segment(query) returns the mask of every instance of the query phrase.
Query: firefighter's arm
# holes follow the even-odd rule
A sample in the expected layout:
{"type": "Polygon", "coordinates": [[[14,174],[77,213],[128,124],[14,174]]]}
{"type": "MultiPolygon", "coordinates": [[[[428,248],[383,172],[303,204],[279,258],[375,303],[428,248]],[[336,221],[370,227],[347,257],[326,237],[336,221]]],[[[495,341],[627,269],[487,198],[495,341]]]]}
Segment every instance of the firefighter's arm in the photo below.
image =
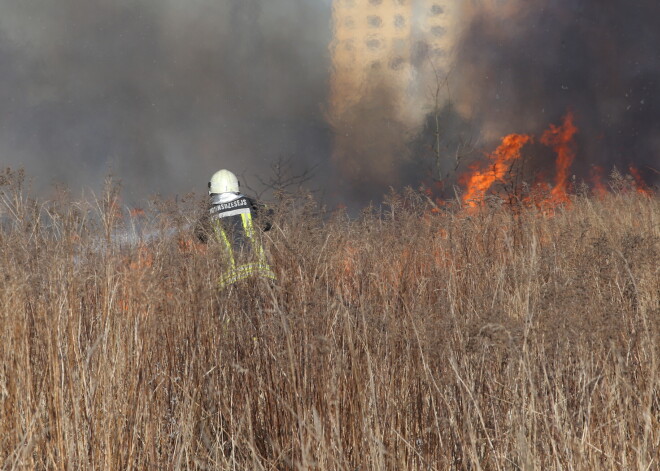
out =
{"type": "Polygon", "coordinates": [[[194,233],[195,239],[202,243],[207,243],[209,239],[209,235],[211,231],[210,219],[208,213],[206,213],[200,217],[195,225],[194,229],[194,233]]]}
{"type": "Polygon", "coordinates": [[[256,221],[258,221],[261,229],[265,232],[269,231],[272,227],[272,222],[274,215],[274,210],[268,207],[262,203],[257,203],[251,200],[253,214],[256,221]]]}

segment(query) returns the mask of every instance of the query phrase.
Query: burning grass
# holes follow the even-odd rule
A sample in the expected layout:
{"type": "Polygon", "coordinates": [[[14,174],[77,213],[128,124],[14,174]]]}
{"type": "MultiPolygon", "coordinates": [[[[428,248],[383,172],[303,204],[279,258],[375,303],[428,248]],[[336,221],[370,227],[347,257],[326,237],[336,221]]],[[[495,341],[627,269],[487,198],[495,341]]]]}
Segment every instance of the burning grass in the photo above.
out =
{"type": "Polygon", "coordinates": [[[391,195],[383,215],[367,211],[357,220],[321,213],[313,201],[303,198],[281,202],[275,227],[265,239],[279,280],[272,285],[252,281],[225,293],[215,289],[223,267],[215,246],[199,248],[179,235],[197,215],[198,203],[158,204],[126,217],[118,209],[118,194],[111,189],[95,202],[70,202],[65,195],[51,202],[33,202],[23,194],[15,174],[3,175],[0,204],[1,283],[0,460],[7,469],[471,469],[654,469],[660,462],[660,297],[660,205],[657,198],[623,190],[597,199],[573,196],[570,210],[557,209],[550,218],[531,206],[512,212],[506,206],[466,212],[450,205],[432,213],[427,198],[391,195]],[[125,238],[121,234],[151,234],[149,238],[125,238]]]}

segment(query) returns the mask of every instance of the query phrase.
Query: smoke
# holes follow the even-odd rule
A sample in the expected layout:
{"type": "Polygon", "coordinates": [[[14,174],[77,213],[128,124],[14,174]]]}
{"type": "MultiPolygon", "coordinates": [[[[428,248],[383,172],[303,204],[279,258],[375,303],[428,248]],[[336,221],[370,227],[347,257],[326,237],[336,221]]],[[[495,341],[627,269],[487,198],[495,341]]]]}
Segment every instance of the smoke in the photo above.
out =
{"type": "Polygon", "coordinates": [[[86,188],[97,190],[108,171],[120,178],[130,199],[136,200],[158,191],[169,195],[197,189],[203,191],[211,173],[224,167],[249,175],[267,174],[270,162],[280,157],[291,158],[299,169],[329,159],[330,133],[322,115],[327,93],[328,45],[330,38],[330,1],[280,0],[119,0],[111,2],[24,0],[0,0],[0,166],[25,167],[39,189],[60,181],[75,189],[86,188]]]}
{"type": "Polygon", "coordinates": [[[578,176],[586,176],[590,165],[597,164],[611,169],[613,165],[625,171],[630,163],[637,165],[650,182],[654,177],[653,166],[657,171],[660,152],[660,55],[657,46],[660,42],[660,2],[649,0],[627,2],[620,0],[527,0],[518,2],[508,15],[498,15],[487,9],[476,10],[457,49],[453,86],[461,111],[470,118],[486,142],[510,133],[531,133],[537,135],[551,123],[558,123],[567,111],[573,111],[579,128],[577,158],[572,170],[578,176]]]}
{"type": "MultiPolygon", "coordinates": [[[[405,93],[419,94],[419,111],[410,110],[410,120],[400,110],[398,83],[375,77],[367,95],[344,114],[339,125],[329,117],[332,66],[328,52],[332,41],[331,0],[119,0],[111,2],[80,0],[0,0],[0,166],[25,167],[39,190],[59,181],[72,187],[98,189],[108,171],[120,178],[130,199],[137,200],[156,192],[169,195],[203,189],[211,173],[224,166],[246,176],[267,175],[271,163],[281,157],[292,159],[295,170],[320,164],[314,186],[328,189],[331,198],[356,206],[380,197],[390,186],[415,185],[434,172],[446,176],[457,168],[459,156],[471,157],[494,147],[498,139],[511,132],[537,135],[571,109],[579,129],[576,161],[571,170],[579,176],[587,175],[591,164],[624,169],[633,162],[648,181],[652,181],[660,152],[660,52],[660,5],[656,1],[590,0],[492,0],[464,4],[455,42],[448,91],[453,101],[427,117],[414,143],[411,136],[432,104],[434,83],[420,83],[405,93]]],[[[417,39],[408,66],[417,78],[433,58],[417,39]]],[[[398,63],[386,63],[382,70],[398,67],[398,63]]]]}
{"type": "Polygon", "coordinates": [[[398,187],[401,183],[398,177],[401,165],[406,161],[409,153],[406,144],[410,137],[409,126],[398,111],[400,107],[394,85],[390,82],[373,77],[363,97],[347,109],[334,124],[335,133],[333,162],[341,172],[339,191],[345,204],[348,203],[350,208],[355,209],[362,207],[370,201],[378,201],[389,187],[398,187]]]}
{"type": "MultiPolygon", "coordinates": [[[[447,196],[453,195],[451,185],[472,161],[495,149],[502,137],[512,133],[527,133],[537,137],[535,145],[526,145],[526,176],[533,180],[542,173],[552,184],[554,153],[538,139],[551,124],[559,125],[569,110],[574,114],[579,131],[576,137],[577,158],[569,170],[579,178],[588,178],[594,164],[609,170],[615,166],[624,171],[632,164],[638,167],[648,183],[656,179],[660,150],[660,108],[657,97],[660,90],[660,56],[656,46],[660,41],[660,4],[650,0],[634,2],[590,0],[575,2],[570,0],[478,0],[459,5],[445,3],[456,8],[448,24],[452,47],[446,51],[451,60],[433,56],[423,34],[413,39],[409,63],[416,85],[404,90],[395,81],[378,91],[358,89],[364,96],[336,129],[341,132],[336,141],[340,151],[338,163],[346,177],[364,194],[353,192],[352,196],[360,201],[379,198],[390,186],[417,185],[439,179],[444,181],[447,196]],[[401,119],[397,97],[418,97],[417,112],[401,119]],[[442,68],[446,63],[450,72],[446,88],[442,68]],[[430,108],[432,113],[420,119],[430,108]]],[[[434,2],[413,1],[422,18],[434,2]]]]}

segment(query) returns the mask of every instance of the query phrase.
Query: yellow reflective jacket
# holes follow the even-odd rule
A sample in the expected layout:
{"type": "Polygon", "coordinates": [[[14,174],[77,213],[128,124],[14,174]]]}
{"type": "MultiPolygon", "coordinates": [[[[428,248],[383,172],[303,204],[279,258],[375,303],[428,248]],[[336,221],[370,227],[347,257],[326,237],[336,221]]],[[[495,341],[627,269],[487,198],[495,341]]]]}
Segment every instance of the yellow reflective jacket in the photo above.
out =
{"type": "MultiPolygon", "coordinates": [[[[211,237],[217,241],[224,249],[228,263],[228,268],[219,281],[220,288],[224,288],[238,281],[254,276],[259,276],[271,279],[276,278],[268,263],[267,258],[260,240],[260,231],[255,226],[254,220],[257,214],[257,206],[252,199],[240,194],[230,193],[212,195],[208,213],[197,226],[195,230],[196,235],[200,241],[205,242],[211,237]]],[[[268,223],[261,230],[271,229],[268,223]]]]}

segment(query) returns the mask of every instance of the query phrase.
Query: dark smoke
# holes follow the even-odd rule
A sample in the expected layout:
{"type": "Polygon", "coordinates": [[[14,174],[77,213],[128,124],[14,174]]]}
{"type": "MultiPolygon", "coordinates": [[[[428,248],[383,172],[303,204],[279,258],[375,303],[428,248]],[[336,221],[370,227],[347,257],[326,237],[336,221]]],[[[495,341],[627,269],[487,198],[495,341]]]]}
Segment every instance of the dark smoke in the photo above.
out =
{"type": "Polygon", "coordinates": [[[474,17],[459,46],[454,74],[458,100],[470,103],[474,125],[492,137],[512,133],[532,133],[538,136],[551,123],[559,124],[562,116],[569,110],[574,111],[580,132],[578,136],[578,155],[572,171],[579,176],[586,176],[589,166],[594,164],[626,170],[629,164],[637,165],[649,182],[656,178],[660,163],[660,3],[655,0],[640,0],[632,2],[620,0],[527,0],[519,2],[522,9],[512,17],[504,18],[488,15],[478,15],[474,17]]]}
{"type": "Polygon", "coordinates": [[[398,177],[402,163],[406,161],[409,153],[406,146],[410,134],[405,123],[397,115],[396,93],[392,84],[373,76],[368,91],[361,100],[342,116],[340,126],[335,127],[335,152],[333,161],[341,170],[338,189],[341,193],[338,198],[331,194],[331,200],[336,200],[348,205],[349,209],[356,210],[365,206],[371,201],[379,201],[390,187],[399,187],[402,182],[398,177]]]}
{"type": "Polygon", "coordinates": [[[355,205],[378,199],[391,185],[418,184],[436,171],[444,178],[455,169],[454,157],[460,153],[472,158],[483,150],[469,148],[475,142],[492,151],[496,138],[512,132],[539,134],[571,109],[580,129],[574,173],[585,176],[591,163],[624,170],[634,162],[648,181],[657,180],[660,140],[660,3],[649,0],[519,0],[522,9],[512,17],[478,13],[469,20],[457,49],[449,87],[454,104],[441,106],[439,129],[433,116],[429,116],[418,140],[410,144],[408,128],[389,119],[390,100],[381,93],[354,110],[347,140],[350,177],[334,181],[331,155],[333,143],[331,126],[325,122],[330,69],[328,49],[331,39],[330,0],[123,0],[99,2],[84,0],[0,0],[0,166],[24,166],[42,192],[55,182],[97,191],[109,170],[122,180],[127,193],[134,201],[158,191],[166,195],[204,189],[210,173],[223,166],[248,175],[268,175],[270,163],[281,157],[291,158],[298,169],[321,164],[312,186],[325,187],[332,199],[355,205]],[[433,134],[440,129],[442,138],[439,170],[433,134]],[[385,153],[407,155],[400,163],[381,158],[385,153]]]}
{"type": "Polygon", "coordinates": [[[291,158],[299,169],[330,159],[330,134],[322,116],[327,89],[330,1],[282,0],[120,0],[111,2],[23,0],[0,0],[0,166],[25,167],[39,189],[58,181],[77,189],[86,188],[98,191],[105,175],[110,171],[122,180],[126,193],[135,200],[159,191],[166,195],[204,189],[211,172],[223,167],[250,175],[267,175],[270,162],[280,157],[291,158]]]}

